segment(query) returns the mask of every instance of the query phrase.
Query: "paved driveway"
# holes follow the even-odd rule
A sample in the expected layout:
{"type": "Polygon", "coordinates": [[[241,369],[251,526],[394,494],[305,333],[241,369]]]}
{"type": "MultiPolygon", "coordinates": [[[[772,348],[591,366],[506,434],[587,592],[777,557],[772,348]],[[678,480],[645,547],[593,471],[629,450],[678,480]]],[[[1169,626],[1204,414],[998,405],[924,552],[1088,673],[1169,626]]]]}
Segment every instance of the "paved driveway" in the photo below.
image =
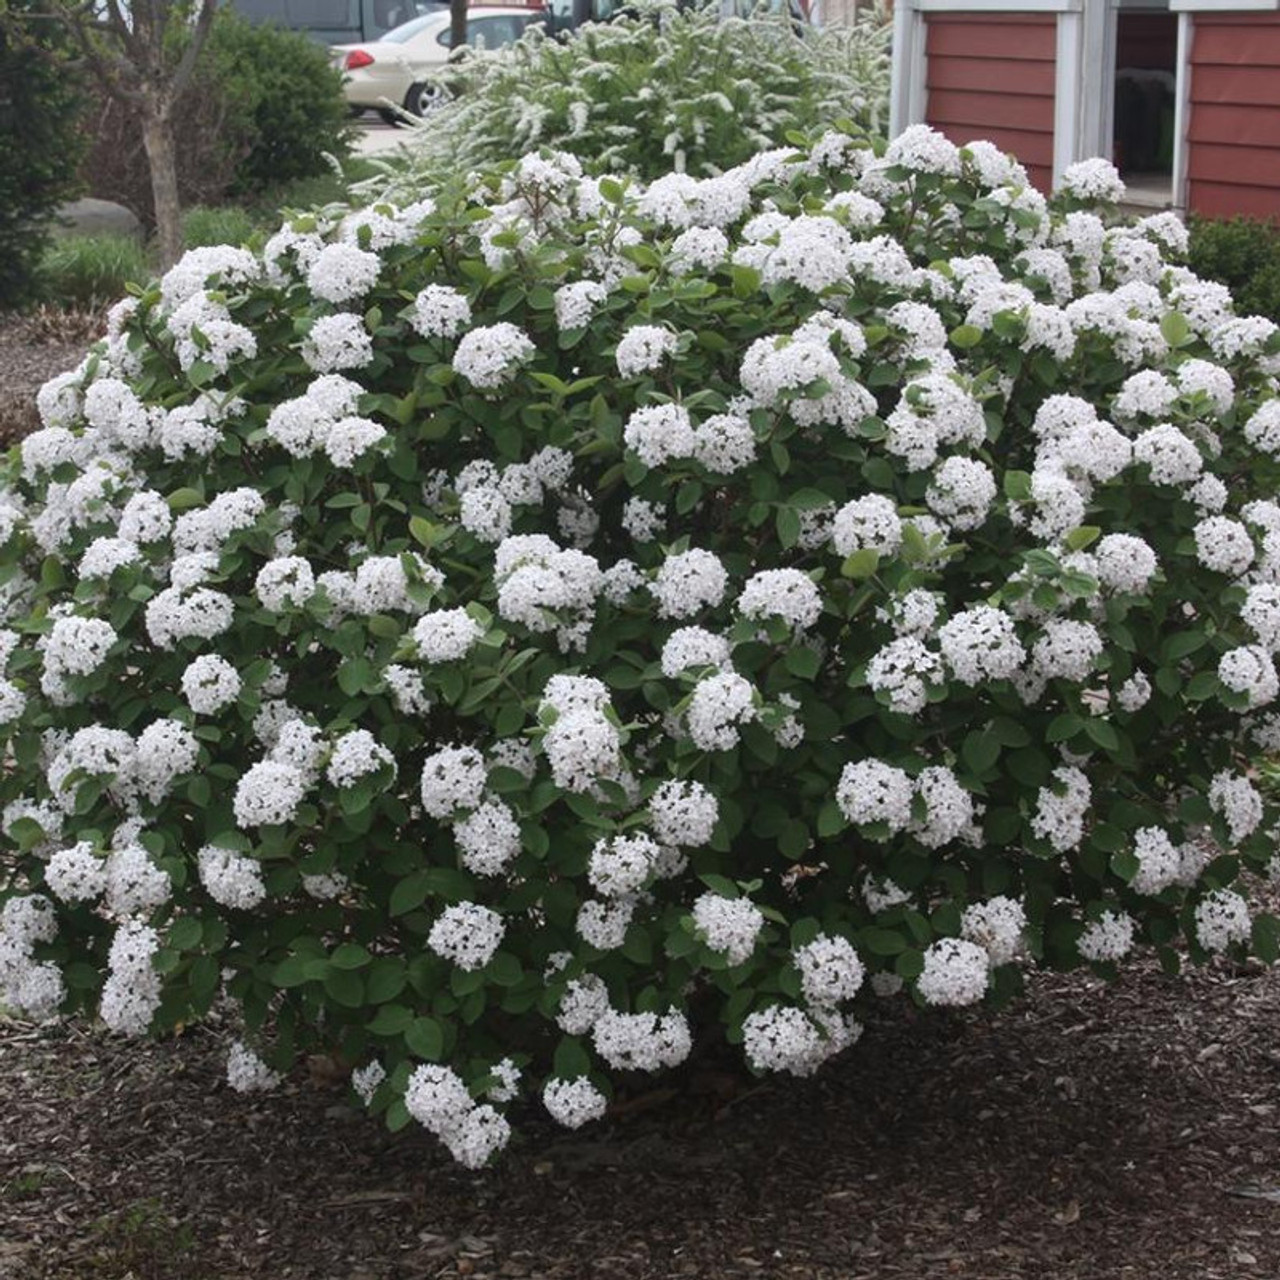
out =
{"type": "Polygon", "coordinates": [[[397,128],[386,124],[373,112],[368,112],[358,120],[358,132],[355,148],[356,154],[367,156],[383,154],[395,151],[410,141],[414,130],[412,126],[401,127],[397,128]]]}

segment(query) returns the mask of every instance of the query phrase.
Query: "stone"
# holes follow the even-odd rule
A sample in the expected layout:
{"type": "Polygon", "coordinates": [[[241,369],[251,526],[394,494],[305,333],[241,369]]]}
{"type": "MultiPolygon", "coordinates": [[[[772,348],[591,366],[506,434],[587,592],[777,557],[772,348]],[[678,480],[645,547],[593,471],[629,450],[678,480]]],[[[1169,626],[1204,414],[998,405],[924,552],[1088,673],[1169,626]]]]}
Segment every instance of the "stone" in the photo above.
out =
{"type": "Polygon", "coordinates": [[[116,235],[142,240],[144,232],[141,222],[131,210],[116,202],[90,197],[86,197],[60,206],[54,225],[54,234],[59,236],[82,235],[116,235]]]}

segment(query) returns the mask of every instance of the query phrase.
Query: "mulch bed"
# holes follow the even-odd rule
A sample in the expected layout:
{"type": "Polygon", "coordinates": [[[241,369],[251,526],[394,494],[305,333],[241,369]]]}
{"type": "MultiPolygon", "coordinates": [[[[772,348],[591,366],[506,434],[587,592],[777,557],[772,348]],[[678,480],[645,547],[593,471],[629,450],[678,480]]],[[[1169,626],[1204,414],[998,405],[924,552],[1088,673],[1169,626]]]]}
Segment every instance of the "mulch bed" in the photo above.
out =
{"type": "Polygon", "coordinates": [[[102,316],[94,313],[68,312],[47,308],[25,316],[0,314],[0,450],[5,449],[39,425],[34,403],[34,394],[46,380],[58,373],[75,367],[102,330],[102,316]]]}
{"type": "Polygon", "coordinates": [[[811,1277],[815,1280],[1031,1280],[1275,1280],[1280,1261],[1280,973],[1223,965],[1174,980],[1142,962],[1112,988],[1084,975],[1035,977],[1028,997],[1005,1013],[916,1017],[902,1000],[876,1010],[862,1043],[811,1081],[742,1081],[733,1094],[722,1076],[573,1135],[526,1116],[500,1166],[476,1175],[461,1170],[416,1126],[394,1137],[347,1107],[344,1090],[300,1075],[273,1094],[242,1099],[222,1083],[224,1044],[218,1031],[194,1028],[169,1045],[128,1044],[83,1028],[0,1023],[0,1275],[7,1280],[171,1280],[412,1280],[430,1277],[654,1278],[811,1277]]]}

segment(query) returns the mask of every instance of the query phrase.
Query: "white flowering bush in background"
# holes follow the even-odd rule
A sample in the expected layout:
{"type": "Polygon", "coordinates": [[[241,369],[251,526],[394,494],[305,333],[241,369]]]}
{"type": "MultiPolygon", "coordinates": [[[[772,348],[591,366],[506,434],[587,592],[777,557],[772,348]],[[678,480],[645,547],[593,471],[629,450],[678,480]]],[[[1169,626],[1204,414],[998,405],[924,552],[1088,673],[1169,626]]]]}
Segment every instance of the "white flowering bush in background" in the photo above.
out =
{"type": "Polygon", "coordinates": [[[676,168],[701,176],[714,175],[749,159],[757,150],[785,143],[790,132],[845,118],[876,132],[888,118],[890,16],[884,7],[863,8],[854,24],[797,30],[786,14],[724,18],[716,6],[680,10],[666,0],[643,0],[629,13],[552,38],[533,29],[519,43],[494,50],[470,50],[441,74],[450,98],[411,139],[410,181],[504,161],[547,145],[573,154],[595,171],[621,171],[649,179],[676,168]]]}
{"type": "Polygon", "coordinates": [[[1186,232],[1169,214],[1114,226],[1089,206],[1121,193],[1109,165],[1078,166],[1051,210],[1008,157],[915,128],[889,146],[832,132],[803,152],[770,151],[717,178],[672,174],[645,185],[583,177],[575,158],[546,152],[418,202],[312,214],[289,222],[259,253],[225,246],[192,251],[152,290],[118,305],[95,353],[39,393],[43,427],[11,453],[0,478],[0,899],[0,1000],[36,1016],[89,1009],[122,1034],[161,1033],[231,1001],[247,1028],[227,1071],[235,1089],[269,1088],[303,1052],[333,1051],[351,1067],[353,1090],[394,1128],[417,1119],[473,1167],[507,1143],[509,1104],[533,1098],[569,1127],[601,1116],[619,1079],[678,1067],[699,1037],[737,1044],[751,1070],[806,1076],[857,1039],[863,1009],[879,996],[949,1007],[1008,998],[1028,964],[1112,971],[1141,946],[1170,966],[1227,949],[1275,958],[1276,922],[1247,905],[1247,875],[1272,865],[1276,813],[1254,784],[1250,761],[1279,745],[1280,547],[1280,334],[1178,264],[1186,232]]]}

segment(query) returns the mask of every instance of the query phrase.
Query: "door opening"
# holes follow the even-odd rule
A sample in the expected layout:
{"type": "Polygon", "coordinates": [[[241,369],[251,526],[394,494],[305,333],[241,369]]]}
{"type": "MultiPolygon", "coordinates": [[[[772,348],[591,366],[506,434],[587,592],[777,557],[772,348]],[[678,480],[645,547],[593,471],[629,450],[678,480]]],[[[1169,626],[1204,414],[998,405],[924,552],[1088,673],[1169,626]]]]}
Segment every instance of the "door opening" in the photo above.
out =
{"type": "Polygon", "coordinates": [[[1128,186],[1128,203],[1164,208],[1173,203],[1173,173],[1177,80],[1178,16],[1167,12],[1142,9],[1120,11],[1116,16],[1113,160],[1128,186]]]}

